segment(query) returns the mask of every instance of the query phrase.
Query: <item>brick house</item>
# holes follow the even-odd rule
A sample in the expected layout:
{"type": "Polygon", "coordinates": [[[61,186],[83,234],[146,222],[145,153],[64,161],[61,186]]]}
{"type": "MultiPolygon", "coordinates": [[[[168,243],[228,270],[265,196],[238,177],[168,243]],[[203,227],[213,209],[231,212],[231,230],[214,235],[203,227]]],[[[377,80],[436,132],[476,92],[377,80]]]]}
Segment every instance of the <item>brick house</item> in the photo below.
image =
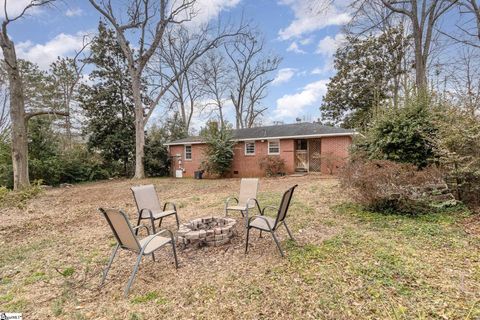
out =
{"type": "MultiPolygon", "coordinates": [[[[265,172],[260,168],[259,161],[266,156],[281,157],[285,162],[285,173],[290,174],[296,172],[320,172],[326,174],[335,173],[348,157],[348,150],[356,131],[329,126],[325,126],[315,123],[293,123],[295,124],[278,125],[241,129],[233,130],[233,138],[236,143],[234,149],[234,156],[231,173],[231,177],[251,177],[264,176],[265,172]]],[[[194,136],[174,141],[167,144],[172,161],[172,172],[183,171],[183,177],[193,177],[195,172],[200,169],[203,158],[203,150],[206,146],[201,137],[194,136]]]]}

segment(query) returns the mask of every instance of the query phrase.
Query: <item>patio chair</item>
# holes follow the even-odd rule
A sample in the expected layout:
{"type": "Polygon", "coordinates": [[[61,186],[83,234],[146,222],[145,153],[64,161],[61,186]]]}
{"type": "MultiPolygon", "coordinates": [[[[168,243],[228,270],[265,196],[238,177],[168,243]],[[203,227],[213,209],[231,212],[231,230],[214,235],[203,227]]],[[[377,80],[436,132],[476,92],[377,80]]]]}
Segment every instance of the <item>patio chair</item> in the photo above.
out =
{"type": "Polygon", "coordinates": [[[117,252],[119,248],[132,251],[138,254],[136,263],[128,282],[123,295],[127,296],[131,287],[143,256],[151,254],[154,262],[155,260],[154,252],[169,243],[172,247],[175,263],[175,267],[178,268],[178,263],[176,254],[175,243],[172,232],[165,229],[154,234],[150,234],[149,228],[144,225],[139,225],[134,228],[132,228],[125,213],[120,210],[99,208],[100,211],[104,216],[112,230],[113,233],[117,241],[117,244],[114,248],[106,269],[104,270],[101,285],[103,285],[117,252]],[[134,231],[144,227],[147,230],[148,236],[139,240],[134,232],[134,231]],[[166,236],[160,236],[165,233],[169,234],[166,236]]]}
{"type": "Polygon", "coordinates": [[[247,222],[248,218],[248,211],[256,206],[261,213],[259,204],[256,198],[258,189],[259,179],[257,178],[243,178],[241,180],[239,197],[230,197],[226,199],[225,206],[225,216],[227,216],[229,211],[240,211],[246,222],[247,222]],[[231,200],[236,200],[236,205],[230,205],[231,200]]]}
{"type": "Polygon", "coordinates": [[[285,221],[294,190],[298,185],[294,185],[284,193],[279,208],[268,206],[262,209],[261,215],[255,215],[248,219],[247,224],[247,231],[246,240],[245,255],[248,251],[249,233],[251,228],[259,229],[261,237],[262,231],[270,232],[282,257],[284,257],[284,254],[275,233],[280,226],[284,225],[290,238],[294,241],[294,239],[285,221]],[[277,210],[277,214],[275,218],[266,216],[264,216],[266,209],[273,209],[277,210]]]}
{"type": "Polygon", "coordinates": [[[163,210],[154,186],[153,184],[149,185],[135,186],[131,188],[134,197],[138,212],[138,216],[137,225],[140,225],[142,219],[148,219],[151,221],[152,229],[152,233],[156,233],[155,225],[155,221],[159,219],[159,223],[158,227],[160,228],[162,223],[163,218],[174,215],[176,219],[177,229],[179,228],[179,220],[177,212],[176,205],[171,202],[166,202],[163,206],[163,210]],[[167,205],[171,204],[172,210],[166,210],[167,205]]]}

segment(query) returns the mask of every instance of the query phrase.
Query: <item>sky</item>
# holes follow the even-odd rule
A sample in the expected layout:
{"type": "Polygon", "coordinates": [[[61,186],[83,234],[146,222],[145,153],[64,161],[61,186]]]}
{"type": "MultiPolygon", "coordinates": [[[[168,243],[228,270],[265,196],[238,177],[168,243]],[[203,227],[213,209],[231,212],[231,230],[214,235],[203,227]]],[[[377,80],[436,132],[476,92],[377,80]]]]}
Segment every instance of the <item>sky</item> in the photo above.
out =
{"type": "MultiPolygon", "coordinates": [[[[272,52],[283,58],[278,70],[273,74],[274,80],[269,87],[268,94],[263,103],[269,108],[263,120],[267,124],[277,120],[292,124],[298,116],[307,121],[313,121],[320,117],[319,107],[326,90],[326,85],[334,72],[332,56],[342,39],[341,28],[350,18],[345,9],[340,7],[332,7],[327,10],[320,10],[314,7],[318,1],[300,0],[198,0],[200,11],[197,18],[203,22],[219,19],[237,19],[242,16],[256,26],[263,32],[266,42],[266,52],[272,52]]],[[[23,19],[13,22],[9,28],[9,33],[15,43],[18,57],[37,63],[41,68],[46,68],[59,56],[70,56],[82,47],[83,35],[95,33],[100,16],[87,0],[63,0],[51,8],[36,9],[23,19]]],[[[8,0],[10,16],[16,13],[30,0],[8,0]]],[[[205,120],[198,115],[193,122],[194,127],[200,127],[205,120]]],[[[158,109],[154,120],[162,116],[158,109]]],[[[4,0],[0,0],[2,8],[4,0]]],[[[230,110],[231,117],[234,113],[230,110]]]]}

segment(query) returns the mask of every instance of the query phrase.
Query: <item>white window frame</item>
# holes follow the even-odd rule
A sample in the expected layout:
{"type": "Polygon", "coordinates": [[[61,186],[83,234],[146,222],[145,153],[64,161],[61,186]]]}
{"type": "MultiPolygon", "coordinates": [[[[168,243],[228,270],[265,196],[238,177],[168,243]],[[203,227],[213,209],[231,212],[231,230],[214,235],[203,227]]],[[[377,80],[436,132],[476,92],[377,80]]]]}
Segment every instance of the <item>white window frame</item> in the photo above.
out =
{"type": "Polygon", "coordinates": [[[245,141],[244,154],[247,156],[251,156],[255,155],[256,151],[256,145],[254,140],[250,141],[245,141]],[[254,149],[253,153],[248,153],[247,150],[247,145],[249,144],[253,144],[253,151],[254,149]]]}
{"type": "Polygon", "coordinates": [[[191,161],[193,157],[192,156],[193,152],[192,145],[185,145],[184,148],[184,160],[187,161],[191,161]],[[187,147],[190,147],[190,158],[187,158],[187,147]]]}
{"type": "Polygon", "coordinates": [[[268,155],[280,155],[280,140],[269,140],[268,143],[268,155]],[[270,143],[272,143],[273,142],[278,144],[278,152],[271,152],[270,149],[270,143]]]}

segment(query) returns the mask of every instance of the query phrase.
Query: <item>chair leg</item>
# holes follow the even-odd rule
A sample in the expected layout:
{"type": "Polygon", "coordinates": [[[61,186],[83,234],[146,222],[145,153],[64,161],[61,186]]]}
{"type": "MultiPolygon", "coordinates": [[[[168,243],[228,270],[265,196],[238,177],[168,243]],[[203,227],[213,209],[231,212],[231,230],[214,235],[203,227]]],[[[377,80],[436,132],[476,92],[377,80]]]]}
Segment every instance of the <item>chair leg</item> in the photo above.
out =
{"type": "Polygon", "coordinates": [[[173,242],[171,243],[174,257],[175,265],[176,269],[178,269],[178,261],[177,257],[176,250],[175,242],[171,241],[173,242]]]}
{"type": "Polygon", "coordinates": [[[104,270],[103,275],[101,282],[101,285],[103,285],[107,276],[107,275],[115,257],[117,252],[119,248],[119,244],[117,244],[114,249],[109,260],[109,262],[106,269],[104,270]]]}
{"type": "MultiPolygon", "coordinates": [[[[139,214],[137,221],[137,226],[136,224],[137,228],[140,224],[141,219],[141,215],[139,214]]],[[[138,231],[140,230],[136,229],[135,231],[135,235],[138,235],[138,231]]]]}
{"type": "Polygon", "coordinates": [[[260,229],[259,239],[260,238],[262,238],[262,230],[260,229]]]}
{"type": "Polygon", "coordinates": [[[246,241],[245,254],[247,254],[248,250],[249,235],[250,229],[248,226],[247,228],[246,241]]]}
{"type": "Polygon", "coordinates": [[[248,203],[245,211],[245,227],[248,228],[248,203]]]}
{"type": "Polygon", "coordinates": [[[295,241],[295,240],[292,235],[290,230],[287,225],[285,221],[283,223],[285,227],[290,238],[295,241]]]}
{"type": "Polygon", "coordinates": [[[161,225],[163,221],[163,218],[160,218],[159,221],[159,229],[161,229],[161,225]]]}
{"type": "Polygon", "coordinates": [[[179,220],[178,215],[175,211],[176,225],[177,223],[177,231],[179,228],[179,220]]]}
{"type": "Polygon", "coordinates": [[[151,220],[152,230],[152,234],[156,234],[155,224],[154,219],[149,219],[151,220]]]}
{"type": "Polygon", "coordinates": [[[155,263],[155,256],[153,252],[152,253],[152,259],[155,263]]]}
{"type": "Polygon", "coordinates": [[[134,269],[131,275],[124,292],[125,297],[127,297],[131,286],[132,286],[136,274],[138,270],[141,260],[143,256],[143,251],[139,253],[134,269]]]}
{"type": "Polygon", "coordinates": [[[277,246],[279,251],[280,251],[281,256],[284,257],[283,251],[277,238],[273,230],[272,229],[271,233],[274,240],[277,246]]]}

